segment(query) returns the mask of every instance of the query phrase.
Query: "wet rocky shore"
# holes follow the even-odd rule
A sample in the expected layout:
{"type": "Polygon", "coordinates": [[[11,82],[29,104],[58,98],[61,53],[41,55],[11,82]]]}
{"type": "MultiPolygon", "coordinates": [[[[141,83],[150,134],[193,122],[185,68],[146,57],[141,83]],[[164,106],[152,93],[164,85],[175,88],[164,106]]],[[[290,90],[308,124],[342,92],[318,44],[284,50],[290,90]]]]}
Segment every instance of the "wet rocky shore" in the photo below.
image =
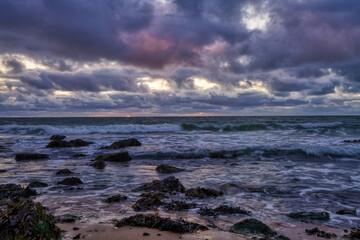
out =
{"type": "MultiPolygon", "coordinates": [[[[126,193],[122,190],[115,194],[104,196],[101,201],[123,218],[115,219],[100,220],[96,223],[105,224],[111,224],[117,229],[125,226],[142,227],[177,233],[195,233],[199,231],[205,231],[214,230],[234,233],[245,239],[269,239],[283,240],[291,238],[273,226],[266,224],[267,217],[261,218],[251,210],[239,204],[224,204],[222,200],[227,198],[229,188],[211,188],[206,185],[202,187],[200,180],[198,186],[184,187],[178,174],[189,171],[185,166],[177,166],[163,163],[155,166],[154,174],[160,174],[160,179],[155,179],[132,188],[126,193]],[[213,204],[207,204],[210,200],[213,204]],[[216,222],[220,222],[219,226],[216,222]]],[[[56,224],[72,224],[85,221],[77,209],[73,214],[62,214],[54,209],[53,206],[44,206],[36,200],[47,194],[45,189],[56,188],[66,193],[82,191],[86,188],[87,182],[82,179],[83,175],[72,169],[64,168],[52,173],[59,181],[52,185],[44,180],[31,181],[27,186],[15,184],[0,184],[0,239],[58,239],[69,235],[62,231],[56,224]]],[[[313,224],[313,228],[304,229],[303,234],[314,237],[332,239],[360,239],[360,228],[343,228],[341,236],[328,230],[327,224],[333,216],[327,211],[307,211],[300,208],[282,215],[283,222],[313,224]]],[[[74,158],[89,157],[87,165],[102,174],[112,167],[108,164],[127,164],[133,160],[128,148],[142,148],[142,143],[135,138],[117,140],[110,145],[98,147],[99,151],[106,150],[106,153],[89,156],[79,153],[68,156],[74,158]]],[[[55,149],[79,149],[89,147],[93,142],[80,139],[65,140],[67,136],[53,135],[45,147],[55,149]]],[[[51,155],[35,152],[14,152],[14,161],[20,164],[27,163],[35,164],[39,161],[52,161],[51,155]]],[[[355,218],[359,218],[358,210],[347,208],[338,208],[337,215],[351,215],[355,218]]],[[[86,235],[75,234],[78,229],[74,227],[72,233],[73,239],[86,238],[86,235]]],[[[1,145],[0,151],[12,151],[1,145]]],[[[225,156],[213,156],[220,159],[225,156]]],[[[71,206],[66,212],[72,212],[71,206]]],[[[4,174],[7,169],[0,169],[4,174]]],[[[229,165],[234,167],[236,162],[229,165]]],[[[124,169],[128,165],[122,165],[124,169]]]]}

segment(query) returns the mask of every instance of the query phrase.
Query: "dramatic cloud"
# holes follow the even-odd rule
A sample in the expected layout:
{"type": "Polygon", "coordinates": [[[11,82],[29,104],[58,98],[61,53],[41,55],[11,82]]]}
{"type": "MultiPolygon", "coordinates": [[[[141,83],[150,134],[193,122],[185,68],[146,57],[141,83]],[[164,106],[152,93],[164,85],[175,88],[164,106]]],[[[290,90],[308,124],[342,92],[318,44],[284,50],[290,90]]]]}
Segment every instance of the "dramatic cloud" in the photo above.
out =
{"type": "Polygon", "coordinates": [[[211,114],[315,114],[319,113],[338,114],[359,114],[360,88],[360,2],[356,0],[305,0],[301,1],[289,0],[79,0],[18,0],[0,0],[0,108],[2,116],[46,114],[51,111],[61,115],[92,115],[97,112],[112,115],[127,115],[190,114],[204,112],[211,114]]]}

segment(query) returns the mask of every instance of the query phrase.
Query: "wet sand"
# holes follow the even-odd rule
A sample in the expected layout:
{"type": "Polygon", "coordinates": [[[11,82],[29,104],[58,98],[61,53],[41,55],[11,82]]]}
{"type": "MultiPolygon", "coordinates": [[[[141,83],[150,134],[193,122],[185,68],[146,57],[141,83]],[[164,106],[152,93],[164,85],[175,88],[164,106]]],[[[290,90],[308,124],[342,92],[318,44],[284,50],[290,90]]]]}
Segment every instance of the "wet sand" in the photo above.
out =
{"type": "MultiPolygon", "coordinates": [[[[114,227],[114,225],[109,223],[103,224],[99,224],[77,222],[71,223],[56,224],[62,229],[66,231],[63,238],[64,240],[71,239],[79,234],[81,235],[79,239],[98,240],[144,240],[142,239],[151,240],[172,239],[195,240],[235,240],[250,239],[257,236],[252,234],[238,234],[227,231],[220,231],[215,229],[211,229],[207,231],[199,231],[195,233],[187,234],[182,234],[165,231],[161,231],[157,229],[152,229],[141,227],[136,227],[126,226],[119,228],[114,227]],[[144,232],[151,235],[143,236],[144,232]],[[74,230],[74,227],[79,228],[79,230],[74,230]]],[[[310,236],[306,234],[305,229],[309,229],[317,227],[321,230],[331,233],[335,233],[338,237],[330,239],[348,239],[343,237],[345,233],[344,229],[331,227],[321,224],[273,222],[268,224],[277,231],[293,240],[312,240],[325,239],[314,235],[310,236]]]]}

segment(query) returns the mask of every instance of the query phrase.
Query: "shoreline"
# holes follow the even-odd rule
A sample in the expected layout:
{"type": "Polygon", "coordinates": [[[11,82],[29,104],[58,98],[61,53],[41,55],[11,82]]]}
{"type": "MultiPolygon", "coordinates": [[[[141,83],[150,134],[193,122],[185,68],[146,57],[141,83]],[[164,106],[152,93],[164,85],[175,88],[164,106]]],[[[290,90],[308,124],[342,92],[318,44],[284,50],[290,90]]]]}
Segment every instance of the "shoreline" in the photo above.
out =
{"type": "MultiPolygon", "coordinates": [[[[113,226],[115,224],[105,223],[88,223],[79,221],[74,223],[60,223],[56,225],[65,231],[63,240],[73,239],[74,237],[79,236],[79,239],[98,240],[114,239],[129,240],[145,239],[149,240],[168,239],[199,240],[212,239],[230,240],[237,239],[242,240],[251,239],[254,237],[262,237],[261,235],[232,233],[228,230],[221,231],[216,229],[210,229],[206,231],[198,231],[195,233],[189,233],[183,234],[166,231],[162,231],[158,229],[153,229],[142,227],[125,226],[118,228],[113,226]],[[144,232],[151,235],[144,236],[144,232]],[[79,228],[79,230],[74,230],[74,228],[79,228]]],[[[274,222],[269,224],[270,227],[292,240],[309,240],[326,239],[315,235],[308,235],[305,231],[305,229],[318,228],[326,232],[334,233],[338,236],[330,239],[350,239],[344,237],[345,229],[327,226],[323,224],[309,223],[296,223],[274,222]]]]}

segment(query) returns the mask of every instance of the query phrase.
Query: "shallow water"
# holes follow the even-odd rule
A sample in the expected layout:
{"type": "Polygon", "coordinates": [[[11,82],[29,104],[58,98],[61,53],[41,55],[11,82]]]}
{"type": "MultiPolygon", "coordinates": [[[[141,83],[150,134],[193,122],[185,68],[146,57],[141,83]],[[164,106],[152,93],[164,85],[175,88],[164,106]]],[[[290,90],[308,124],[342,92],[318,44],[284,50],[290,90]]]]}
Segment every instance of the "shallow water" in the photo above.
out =
{"type": "MultiPolygon", "coordinates": [[[[158,164],[165,163],[187,169],[174,175],[188,188],[198,186],[220,189],[226,193],[220,198],[197,201],[202,206],[216,206],[223,203],[241,206],[252,211],[255,218],[286,220],[285,214],[291,211],[327,211],[331,213],[330,225],[346,227],[360,225],[360,216],[338,215],[336,211],[343,208],[355,208],[360,206],[360,143],[343,143],[344,139],[360,139],[360,117],[215,117],[205,118],[70,118],[0,119],[0,144],[8,149],[0,151],[0,169],[9,170],[0,174],[0,183],[17,183],[25,186],[32,181],[39,180],[48,183],[49,187],[37,190],[42,193],[37,199],[58,214],[68,212],[81,212],[85,218],[111,217],[121,215],[120,209],[131,215],[131,204],[137,200],[139,194],[130,191],[140,184],[168,176],[156,173],[155,168],[158,164]],[[103,171],[89,166],[91,160],[100,154],[114,152],[114,151],[99,149],[117,140],[136,137],[143,145],[139,147],[126,148],[134,159],[127,163],[109,163],[103,171]],[[80,138],[95,143],[88,147],[60,149],[51,149],[45,148],[52,134],[65,134],[70,139],[80,138]],[[68,168],[84,181],[83,189],[70,189],[55,185],[65,177],[55,175],[56,170],[68,168]],[[33,152],[50,154],[51,159],[38,161],[16,162],[13,157],[20,152],[33,152]],[[122,193],[130,197],[127,202],[110,206],[100,201],[105,197],[117,193],[122,193]],[[71,156],[77,153],[82,153],[88,156],[78,158],[71,156]]],[[[196,209],[189,212],[190,216],[196,216],[196,209]]]]}

